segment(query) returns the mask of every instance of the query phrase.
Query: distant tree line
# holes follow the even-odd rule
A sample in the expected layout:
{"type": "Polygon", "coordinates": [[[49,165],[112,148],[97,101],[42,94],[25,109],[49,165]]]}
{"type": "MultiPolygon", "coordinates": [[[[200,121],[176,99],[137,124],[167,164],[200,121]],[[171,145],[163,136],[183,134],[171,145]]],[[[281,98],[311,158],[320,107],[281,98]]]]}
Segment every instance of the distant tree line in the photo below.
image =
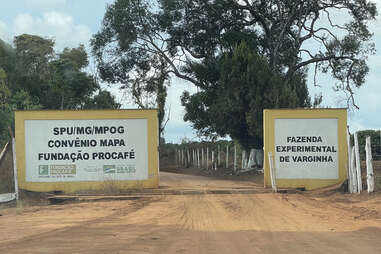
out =
{"type": "MultiPolygon", "coordinates": [[[[374,160],[380,160],[381,158],[381,131],[379,130],[361,130],[363,131],[358,131],[358,137],[359,147],[360,157],[361,161],[366,159],[365,152],[366,137],[370,135],[371,141],[372,156],[374,160]]],[[[351,143],[353,147],[354,145],[354,136],[352,133],[351,138],[351,143]]]]}
{"type": "Polygon", "coordinates": [[[54,49],[55,42],[51,39],[43,38],[39,36],[26,34],[23,34],[15,37],[12,45],[0,40],[0,141],[3,142],[8,139],[8,126],[13,127],[13,116],[15,110],[50,109],[112,109],[119,108],[120,104],[116,102],[114,96],[107,91],[102,89],[96,78],[85,71],[89,63],[87,54],[83,45],[73,48],[66,48],[57,53],[54,49]]]}

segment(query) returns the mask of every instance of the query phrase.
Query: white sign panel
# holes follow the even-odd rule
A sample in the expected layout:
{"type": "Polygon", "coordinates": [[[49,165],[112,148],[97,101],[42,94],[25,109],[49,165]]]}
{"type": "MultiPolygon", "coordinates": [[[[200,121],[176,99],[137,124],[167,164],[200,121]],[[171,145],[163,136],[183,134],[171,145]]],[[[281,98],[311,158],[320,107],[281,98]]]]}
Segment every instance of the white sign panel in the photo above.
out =
{"type": "Polygon", "coordinates": [[[51,182],[74,181],[101,181],[110,179],[121,180],[141,180],[148,179],[147,130],[147,119],[99,119],[95,120],[25,120],[26,182],[51,182]]]}
{"type": "Polygon", "coordinates": [[[338,123],[337,119],[275,119],[275,162],[277,178],[282,179],[338,179],[338,123]]]}

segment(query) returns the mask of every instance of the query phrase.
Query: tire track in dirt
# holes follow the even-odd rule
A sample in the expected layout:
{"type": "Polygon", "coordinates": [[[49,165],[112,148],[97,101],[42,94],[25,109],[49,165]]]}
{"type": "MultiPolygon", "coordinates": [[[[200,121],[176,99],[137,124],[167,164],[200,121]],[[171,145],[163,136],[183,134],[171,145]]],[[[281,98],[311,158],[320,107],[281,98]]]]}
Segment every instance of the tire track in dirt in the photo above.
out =
{"type": "MultiPolygon", "coordinates": [[[[84,203],[50,207],[42,207],[23,214],[6,214],[0,218],[0,229],[14,236],[5,240],[0,238],[0,253],[131,253],[166,253],[170,254],[185,253],[216,253],[220,254],[243,253],[381,253],[381,222],[374,219],[376,215],[357,208],[371,204],[368,210],[380,211],[380,203],[370,200],[365,204],[360,202],[352,209],[354,204],[332,202],[326,197],[314,197],[302,194],[277,194],[260,192],[260,194],[223,194],[165,195],[157,195],[132,201],[114,201],[98,203],[84,203]],[[47,228],[39,228],[36,224],[55,218],[63,221],[61,226],[58,220],[47,228]],[[22,229],[23,223],[31,228],[24,234],[17,235],[22,229]],[[363,212],[367,214],[356,221],[352,217],[363,212]],[[81,212],[90,214],[89,218],[84,217],[81,212]]],[[[229,183],[195,177],[182,180],[191,188],[200,192],[210,186],[217,188],[229,183]]],[[[240,187],[235,183],[230,183],[231,189],[240,187]]],[[[174,180],[182,177],[177,175],[174,180]]]]}
{"type": "MultiPolygon", "coordinates": [[[[106,215],[103,213],[98,217],[91,219],[86,219],[79,222],[73,222],[66,226],[46,230],[40,233],[37,233],[18,238],[14,240],[8,241],[0,241],[0,253],[9,253],[9,250],[12,250],[12,253],[18,253],[18,249],[21,249],[20,253],[26,253],[22,251],[26,246],[38,244],[40,242],[45,241],[50,238],[57,238],[64,237],[69,234],[69,235],[76,234],[76,232],[84,232],[88,229],[95,224],[104,224],[110,221],[119,220],[119,218],[124,216],[127,214],[132,214],[140,209],[142,209],[148,204],[158,200],[154,200],[151,198],[145,198],[138,201],[131,201],[124,205],[120,206],[117,208],[112,208],[110,213],[106,213],[106,215]]],[[[37,251],[34,253],[42,253],[44,252],[37,251]]],[[[54,210],[55,207],[50,207],[54,210]]],[[[107,204],[110,202],[106,202],[106,206],[107,204]]],[[[89,206],[92,204],[86,204],[89,206]]]]}
{"type": "Polygon", "coordinates": [[[271,194],[267,195],[261,194],[241,195],[203,195],[171,196],[157,197],[153,200],[128,202],[109,202],[110,207],[116,204],[123,204],[109,216],[101,217],[59,230],[24,238],[1,246],[0,251],[10,253],[37,253],[52,253],[52,247],[55,253],[222,253],[287,253],[291,252],[336,253],[350,253],[355,250],[365,249],[364,244],[369,242],[370,251],[381,250],[379,246],[375,246],[376,235],[380,233],[380,229],[365,229],[361,231],[334,233],[329,231],[324,222],[312,217],[296,206],[291,205],[280,196],[271,194]],[[338,251],[336,246],[344,246],[338,251]]]}

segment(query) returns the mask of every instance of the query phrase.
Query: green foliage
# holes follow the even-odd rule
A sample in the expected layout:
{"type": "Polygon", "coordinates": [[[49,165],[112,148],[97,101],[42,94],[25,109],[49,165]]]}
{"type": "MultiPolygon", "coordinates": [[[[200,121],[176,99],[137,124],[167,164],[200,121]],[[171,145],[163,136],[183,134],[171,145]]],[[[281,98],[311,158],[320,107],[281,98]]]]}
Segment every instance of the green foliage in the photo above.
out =
{"type": "Polygon", "coordinates": [[[8,127],[14,128],[14,111],[18,109],[32,110],[37,109],[41,109],[41,106],[33,103],[31,98],[29,94],[23,90],[21,90],[12,95],[9,91],[9,97],[6,98],[6,101],[2,101],[0,105],[0,145],[4,145],[9,139],[8,127]]]}
{"type": "Polygon", "coordinates": [[[270,108],[283,108],[306,107],[310,106],[309,98],[305,80],[303,74],[284,85],[281,72],[277,74],[271,70],[266,60],[250,49],[246,43],[242,43],[230,54],[224,54],[214,66],[220,66],[219,73],[219,80],[207,86],[200,86],[200,91],[192,95],[184,93],[182,97],[182,104],[185,106],[186,112],[184,120],[193,122],[193,127],[199,131],[202,135],[209,135],[215,133],[221,136],[229,135],[232,138],[237,140],[245,149],[254,148],[262,149],[263,145],[263,109],[270,108]]]}
{"type": "Polygon", "coordinates": [[[97,65],[100,76],[103,81],[114,84],[122,84],[122,88],[140,108],[158,108],[159,112],[159,136],[164,131],[165,125],[165,106],[170,69],[169,68],[170,63],[166,57],[165,40],[162,36],[162,32],[154,6],[153,1],[117,0],[113,4],[109,5],[104,16],[101,29],[98,33],[94,35],[91,41],[92,51],[97,61],[97,65]]]}
{"type": "Polygon", "coordinates": [[[56,109],[73,109],[80,108],[85,98],[90,97],[99,87],[94,78],[86,73],[78,69],[78,64],[67,58],[59,59],[51,61],[49,64],[49,84],[50,88],[47,92],[43,94],[44,98],[44,107],[56,109]]]}
{"type": "Polygon", "coordinates": [[[93,95],[93,97],[87,99],[84,104],[83,109],[119,109],[121,106],[121,104],[116,102],[114,97],[109,91],[103,90],[99,90],[98,94],[93,95]]]}
{"type": "Polygon", "coordinates": [[[0,105],[2,105],[6,104],[7,100],[10,96],[11,95],[11,91],[9,89],[6,85],[7,76],[4,70],[0,67],[0,105]]]}
{"type": "Polygon", "coordinates": [[[15,54],[14,50],[11,45],[10,45],[6,43],[0,39],[0,67],[5,72],[2,74],[6,76],[6,77],[3,76],[3,82],[5,82],[7,86],[8,85],[10,77],[10,73],[11,74],[14,72],[15,62],[15,54]]]}
{"type": "Polygon", "coordinates": [[[100,88],[94,77],[82,70],[88,65],[88,57],[83,44],[76,48],[65,48],[62,52],[57,54],[54,50],[54,41],[34,35],[23,34],[14,38],[14,48],[10,45],[0,40],[0,115],[1,119],[0,124],[0,142],[5,142],[8,138],[8,127],[13,127],[14,110],[43,109],[78,109],[86,107],[101,108],[116,108],[120,106],[111,95],[104,91],[97,92],[100,88]]]}
{"type": "MultiPolygon", "coordinates": [[[[366,158],[365,151],[366,137],[369,136],[371,137],[371,142],[372,156],[374,160],[379,160],[381,157],[381,143],[380,145],[381,139],[381,134],[379,130],[364,130],[362,131],[358,131],[358,139],[360,156],[360,160],[365,160],[366,158]]],[[[352,133],[351,138],[351,143],[353,147],[354,145],[354,136],[352,133]]]]}
{"type": "MultiPolygon", "coordinates": [[[[101,77],[104,81],[112,83],[122,83],[140,107],[146,107],[143,99],[148,97],[155,98],[155,105],[163,105],[155,95],[163,94],[161,89],[151,89],[155,85],[163,85],[162,80],[168,80],[170,74],[194,84],[199,88],[199,92],[191,96],[185,92],[181,100],[187,111],[185,119],[191,121],[202,134],[213,135],[232,135],[246,147],[253,142],[254,147],[261,147],[261,114],[263,108],[296,107],[311,106],[305,85],[306,69],[311,65],[318,71],[330,73],[338,82],[334,89],[347,92],[349,104],[356,106],[353,95],[355,89],[363,85],[368,72],[367,57],[374,52],[374,47],[368,27],[368,22],[374,20],[377,13],[376,5],[366,0],[356,1],[330,1],[318,0],[284,1],[273,0],[265,1],[246,1],[224,0],[216,1],[194,0],[116,0],[114,4],[108,6],[101,29],[93,38],[91,43],[101,77]],[[235,47],[241,47],[242,43],[246,43],[248,50],[240,55],[235,47]],[[339,12],[346,18],[333,20],[333,14],[339,12]],[[314,44],[314,52],[308,49],[314,44]],[[247,52],[251,56],[245,58],[247,52]]],[[[321,102],[321,96],[318,96],[316,102],[321,102]]]]}
{"type": "Polygon", "coordinates": [[[58,54],[60,59],[69,61],[73,66],[74,69],[79,70],[80,70],[88,66],[89,63],[88,58],[84,45],[81,44],[79,47],[75,48],[65,48],[62,53],[58,54]]]}
{"type": "Polygon", "coordinates": [[[54,56],[54,41],[50,39],[47,39],[34,35],[23,34],[19,36],[16,36],[14,40],[15,50],[18,59],[17,63],[17,67],[22,69],[24,74],[38,74],[43,75],[47,71],[47,67],[48,63],[54,56]]]}
{"type": "MultiPolygon", "coordinates": [[[[368,55],[374,53],[374,45],[371,41],[372,35],[368,28],[369,21],[375,20],[377,12],[375,3],[366,0],[358,1],[331,1],[317,0],[283,1],[274,0],[264,1],[241,1],[227,0],[215,1],[193,0],[161,0],[160,20],[167,33],[169,51],[175,57],[184,53],[189,56],[183,68],[188,77],[195,77],[195,72],[189,67],[194,62],[205,61],[232,49],[235,43],[245,41],[250,45],[256,45],[256,52],[266,58],[271,70],[286,73],[286,81],[292,80],[296,76],[307,66],[314,66],[317,71],[328,72],[340,82],[335,88],[348,94],[348,102],[354,105],[353,90],[365,83],[365,77],[369,70],[366,62],[368,55]],[[343,18],[333,19],[334,14],[339,13],[343,18]],[[312,44],[316,45],[316,50],[310,50],[312,44]]],[[[203,79],[197,81],[203,83],[203,79]]]]}
{"type": "Polygon", "coordinates": [[[23,90],[29,93],[35,103],[39,104],[45,109],[71,109],[80,108],[84,99],[92,95],[99,87],[92,76],[81,70],[88,65],[88,57],[83,45],[81,45],[77,48],[65,48],[62,53],[56,54],[53,49],[54,41],[33,35],[23,34],[15,38],[16,65],[18,73],[12,81],[13,85],[11,89],[15,92],[23,90]]]}

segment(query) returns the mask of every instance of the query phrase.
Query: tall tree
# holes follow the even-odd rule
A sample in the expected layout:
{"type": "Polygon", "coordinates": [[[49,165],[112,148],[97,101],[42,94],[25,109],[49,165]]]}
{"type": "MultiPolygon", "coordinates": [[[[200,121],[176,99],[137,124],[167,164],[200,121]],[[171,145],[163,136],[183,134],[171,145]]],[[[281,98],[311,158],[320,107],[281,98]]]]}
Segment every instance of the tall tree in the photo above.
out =
{"type": "Polygon", "coordinates": [[[284,78],[286,82],[292,79],[293,75],[298,75],[299,71],[305,67],[312,66],[317,71],[328,72],[340,82],[334,88],[348,93],[348,103],[356,106],[353,95],[355,89],[362,85],[368,72],[367,56],[375,51],[371,39],[372,35],[368,28],[368,22],[374,20],[377,13],[375,4],[367,0],[354,1],[350,0],[303,0],[299,1],[285,0],[245,0],[241,1],[233,0],[210,1],[206,0],[159,0],[155,1],[137,0],[118,0],[109,6],[105,15],[101,31],[95,35],[92,42],[93,52],[97,58],[102,78],[109,82],[126,84],[132,94],[138,94],[139,87],[144,86],[155,71],[161,69],[154,66],[161,61],[165,63],[165,72],[196,84],[205,80],[198,80],[191,67],[193,62],[200,62],[222,52],[231,51],[237,35],[246,41],[255,40],[258,45],[258,54],[266,57],[271,69],[281,71],[287,74],[284,78]],[[340,18],[332,16],[340,12],[340,18]]]}
{"type": "Polygon", "coordinates": [[[88,57],[83,45],[81,45],[77,48],[65,48],[63,52],[59,54],[57,58],[49,62],[49,84],[50,88],[47,93],[44,105],[48,108],[65,109],[71,109],[80,108],[86,98],[90,97],[99,87],[99,86],[93,77],[82,70],[88,65],[88,57]]]}
{"type": "MultiPolygon", "coordinates": [[[[220,73],[222,59],[233,52],[236,46],[243,42],[249,45],[250,50],[266,62],[269,69],[280,81],[284,89],[293,91],[304,101],[304,94],[298,94],[306,79],[305,71],[309,67],[315,68],[315,72],[330,72],[333,77],[339,81],[335,88],[348,94],[348,103],[357,107],[354,100],[354,90],[364,84],[366,75],[369,69],[366,62],[368,55],[374,53],[374,47],[368,27],[368,22],[374,20],[377,12],[375,4],[367,0],[303,0],[299,1],[285,0],[222,0],[218,1],[208,0],[117,0],[109,6],[103,20],[102,28],[93,38],[92,43],[93,53],[97,59],[102,79],[111,83],[122,83],[134,97],[139,105],[143,95],[147,93],[147,88],[154,77],[174,75],[192,83],[204,91],[222,83],[220,73]],[[343,19],[332,18],[339,12],[343,19]]],[[[193,102],[184,95],[183,105],[193,102]]]]}
{"type": "MultiPolygon", "coordinates": [[[[169,84],[170,73],[177,71],[174,62],[170,57],[165,37],[158,21],[157,5],[153,1],[143,0],[116,0],[113,4],[109,5],[104,16],[101,29],[98,33],[94,35],[91,43],[92,47],[92,51],[97,61],[97,64],[101,79],[106,82],[113,84],[122,84],[121,88],[132,97],[133,101],[140,108],[157,107],[159,111],[159,115],[160,135],[163,131],[165,126],[165,111],[166,91],[169,84]]],[[[176,74],[181,74],[178,70],[176,74]]]]}
{"type": "Polygon", "coordinates": [[[34,103],[32,99],[28,93],[23,90],[17,90],[15,80],[23,74],[23,72],[18,70],[16,65],[17,59],[16,51],[11,45],[4,42],[5,41],[0,40],[0,120],[0,144],[3,145],[9,140],[9,136],[8,127],[13,127],[14,123],[13,118],[13,114],[14,110],[19,109],[36,109],[40,108],[40,105],[34,103]]]}
{"type": "MultiPolygon", "coordinates": [[[[258,54],[266,57],[271,69],[285,73],[284,79],[286,83],[302,69],[309,66],[313,66],[315,71],[330,72],[339,82],[335,88],[348,93],[348,103],[356,106],[353,95],[354,89],[359,87],[364,83],[368,68],[366,62],[368,55],[374,53],[374,45],[371,41],[372,35],[368,28],[368,22],[375,19],[377,13],[375,4],[367,0],[339,0],[335,1],[327,0],[303,0],[299,1],[285,0],[223,0],[219,1],[199,0],[161,0],[162,11],[161,16],[168,34],[170,51],[174,53],[185,52],[189,57],[186,66],[191,67],[193,62],[199,62],[226,51],[230,51],[232,46],[231,40],[235,40],[236,34],[245,34],[255,40],[258,46],[258,54]],[[334,14],[341,14],[333,19],[334,14]]],[[[195,77],[192,68],[185,68],[188,76],[195,77]]]]}
{"type": "Polygon", "coordinates": [[[311,106],[306,83],[305,77],[302,72],[297,76],[295,75],[292,81],[284,84],[283,79],[285,74],[273,71],[264,57],[259,55],[254,51],[244,42],[243,42],[230,53],[224,54],[214,66],[221,66],[217,74],[218,80],[208,86],[200,87],[198,92],[192,95],[184,93],[182,97],[182,104],[185,106],[186,112],[184,119],[193,123],[193,127],[205,136],[216,134],[220,136],[228,135],[232,138],[236,140],[247,150],[251,148],[262,149],[263,145],[263,109],[268,108],[284,108],[307,107],[311,106]]]}
{"type": "Polygon", "coordinates": [[[12,92],[16,92],[20,90],[24,90],[29,93],[32,98],[38,103],[42,102],[46,100],[44,93],[49,90],[49,84],[47,80],[49,70],[48,67],[49,62],[54,58],[54,40],[43,38],[35,35],[23,34],[14,38],[15,52],[16,56],[15,63],[15,73],[18,74],[11,76],[13,77],[10,85],[12,92]]]}
{"type": "MultiPolygon", "coordinates": [[[[33,102],[40,105],[45,109],[73,109],[82,108],[85,102],[89,102],[93,97],[94,93],[100,89],[98,84],[93,76],[86,73],[85,69],[88,65],[88,56],[83,45],[81,45],[76,48],[66,48],[60,53],[54,52],[54,40],[43,38],[35,35],[23,34],[14,38],[15,52],[15,65],[13,78],[10,87],[13,93],[20,91],[24,91],[31,97],[33,102]]],[[[110,100],[114,97],[108,97],[110,100]]],[[[111,104],[116,102],[112,100],[111,104]]]]}
{"type": "Polygon", "coordinates": [[[8,136],[8,127],[13,125],[13,114],[14,110],[31,109],[68,109],[93,108],[117,108],[121,105],[116,103],[114,97],[106,91],[101,91],[99,86],[94,77],[86,73],[85,69],[88,64],[88,57],[83,44],[76,48],[66,48],[61,52],[57,54],[54,50],[54,41],[34,35],[23,34],[14,38],[14,47],[0,40],[0,139],[0,143],[6,141],[8,136]]]}
{"type": "Polygon", "coordinates": [[[116,101],[115,97],[108,91],[99,89],[98,93],[94,95],[86,100],[82,107],[82,109],[119,109],[121,106],[121,104],[117,102],[116,101]]]}
{"type": "Polygon", "coordinates": [[[10,76],[16,71],[14,71],[15,65],[15,51],[13,47],[9,44],[5,42],[0,39],[0,68],[4,70],[5,79],[2,81],[7,85],[9,85],[10,76]]]}

